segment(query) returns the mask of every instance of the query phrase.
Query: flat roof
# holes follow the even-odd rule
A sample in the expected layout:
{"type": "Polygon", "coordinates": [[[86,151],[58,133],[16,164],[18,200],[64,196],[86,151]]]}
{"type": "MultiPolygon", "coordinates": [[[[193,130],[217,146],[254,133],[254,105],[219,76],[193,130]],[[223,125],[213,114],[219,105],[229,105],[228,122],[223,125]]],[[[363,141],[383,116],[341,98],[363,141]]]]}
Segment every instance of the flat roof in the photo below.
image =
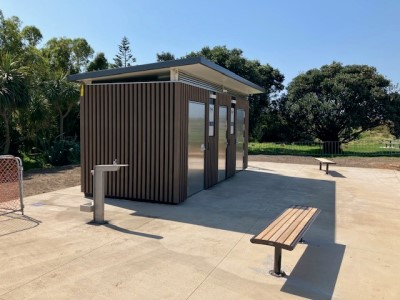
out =
{"type": "Polygon", "coordinates": [[[227,89],[240,92],[246,94],[256,94],[265,93],[265,89],[222,67],[202,57],[193,57],[185,59],[167,61],[141,65],[103,70],[69,75],[68,78],[71,81],[85,82],[95,80],[112,80],[125,79],[145,76],[150,75],[164,75],[174,68],[212,83],[220,85],[227,89]]]}

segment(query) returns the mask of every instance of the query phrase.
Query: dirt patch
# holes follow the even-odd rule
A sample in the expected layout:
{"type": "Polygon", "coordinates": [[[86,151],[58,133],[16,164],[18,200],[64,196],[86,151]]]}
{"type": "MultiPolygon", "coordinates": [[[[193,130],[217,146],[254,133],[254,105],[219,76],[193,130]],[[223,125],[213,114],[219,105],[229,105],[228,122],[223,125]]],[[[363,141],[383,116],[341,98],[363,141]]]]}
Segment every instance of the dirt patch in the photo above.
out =
{"type": "Polygon", "coordinates": [[[81,171],[80,166],[75,165],[73,166],[66,166],[54,168],[46,169],[31,170],[24,172],[24,180],[23,184],[24,188],[24,195],[25,197],[53,191],[61,189],[75,186],[80,185],[81,171]]]}
{"type": "MultiPolygon", "coordinates": [[[[27,196],[35,195],[75,186],[80,185],[81,170],[79,166],[66,166],[62,167],[28,171],[24,173],[24,195],[27,196]]],[[[331,159],[336,162],[338,166],[352,167],[373,168],[389,169],[400,170],[400,158],[386,157],[336,157],[331,159]]],[[[269,155],[249,155],[249,164],[259,161],[282,163],[308,164],[315,165],[318,163],[313,157],[291,156],[269,155]]]]}

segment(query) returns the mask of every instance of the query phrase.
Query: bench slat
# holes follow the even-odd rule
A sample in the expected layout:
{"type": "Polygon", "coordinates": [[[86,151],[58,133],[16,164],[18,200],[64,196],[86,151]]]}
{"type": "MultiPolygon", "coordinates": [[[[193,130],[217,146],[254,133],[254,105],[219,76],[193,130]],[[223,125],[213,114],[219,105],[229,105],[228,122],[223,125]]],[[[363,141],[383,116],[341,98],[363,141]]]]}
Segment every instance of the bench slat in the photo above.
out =
{"type": "Polygon", "coordinates": [[[285,229],[281,235],[275,240],[276,243],[283,244],[291,245],[293,243],[292,242],[289,237],[291,237],[294,233],[298,232],[302,225],[304,220],[307,220],[308,216],[309,216],[310,212],[309,208],[305,208],[307,209],[298,210],[297,218],[293,221],[292,222],[287,224],[287,226],[283,229],[285,229]]]}
{"type": "Polygon", "coordinates": [[[321,210],[316,208],[301,206],[293,206],[288,208],[260,233],[251,239],[252,243],[264,244],[274,246],[278,246],[284,249],[293,250],[297,243],[301,238],[310,226],[321,210]]]}
{"type": "Polygon", "coordinates": [[[276,241],[279,243],[283,244],[290,245],[291,248],[295,248],[294,247],[303,235],[306,230],[307,230],[318,214],[318,210],[315,208],[311,208],[313,209],[309,210],[305,217],[303,219],[292,232],[284,242],[276,241]]]}
{"type": "Polygon", "coordinates": [[[284,217],[290,213],[291,212],[290,208],[288,208],[268,226],[260,233],[255,237],[253,239],[261,240],[264,239],[268,239],[268,233],[276,227],[280,221],[280,217],[284,217]]]}
{"type": "Polygon", "coordinates": [[[336,163],[327,159],[323,158],[315,158],[316,160],[322,163],[329,164],[336,164],[336,163]]]}
{"type": "Polygon", "coordinates": [[[286,217],[281,219],[281,225],[279,229],[275,232],[275,234],[268,238],[269,240],[274,242],[278,242],[283,234],[284,234],[293,224],[294,228],[298,226],[299,220],[301,220],[305,217],[303,215],[307,214],[307,210],[306,209],[305,211],[303,207],[296,207],[295,209],[291,209],[293,213],[290,217],[290,218],[286,217]]]}

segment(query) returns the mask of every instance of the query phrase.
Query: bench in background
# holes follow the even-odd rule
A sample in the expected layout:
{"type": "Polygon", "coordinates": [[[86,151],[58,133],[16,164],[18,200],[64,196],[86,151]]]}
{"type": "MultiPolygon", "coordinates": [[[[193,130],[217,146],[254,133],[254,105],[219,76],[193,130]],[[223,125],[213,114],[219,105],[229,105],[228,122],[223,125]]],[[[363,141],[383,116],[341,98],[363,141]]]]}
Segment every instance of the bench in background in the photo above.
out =
{"type": "Polygon", "coordinates": [[[336,163],[327,159],[323,158],[315,158],[318,162],[319,160],[320,166],[320,170],[322,170],[322,165],[325,164],[326,166],[326,174],[328,174],[329,166],[331,164],[336,164],[336,163]]]}

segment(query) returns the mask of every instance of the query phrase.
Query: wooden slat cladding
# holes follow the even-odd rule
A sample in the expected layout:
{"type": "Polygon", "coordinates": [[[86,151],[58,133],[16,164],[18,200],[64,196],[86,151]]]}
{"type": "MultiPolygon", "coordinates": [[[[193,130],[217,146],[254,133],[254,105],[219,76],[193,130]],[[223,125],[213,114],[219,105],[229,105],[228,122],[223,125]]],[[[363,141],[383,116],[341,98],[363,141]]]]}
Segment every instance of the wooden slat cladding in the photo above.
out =
{"type": "Polygon", "coordinates": [[[182,114],[187,110],[178,105],[176,94],[176,83],[139,83],[137,84],[121,84],[87,85],[85,89],[85,93],[81,100],[81,113],[83,117],[81,121],[82,191],[88,194],[93,194],[93,179],[90,171],[98,164],[112,164],[115,158],[120,163],[129,164],[128,168],[121,169],[120,171],[107,174],[106,196],[170,203],[178,203],[184,200],[185,194],[180,184],[185,172],[181,165],[184,161],[182,157],[184,150],[181,143],[182,133],[182,114]]]}
{"type": "MultiPolygon", "coordinates": [[[[187,199],[188,153],[188,111],[189,101],[196,101],[206,104],[206,123],[205,134],[206,138],[205,165],[205,189],[218,183],[218,112],[220,104],[228,108],[228,125],[230,121],[231,96],[218,92],[215,104],[215,136],[208,137],[209,105],[210,91],[180,82],[158,82],[156,83],[96,84],[85,86],[84,95],[81,99],[81,141],[82,191],[87,194],[93,194],[93,178],[90,171],[98,164],[112,164],[115,158],[120,163],[128,164],[129,168],[123,168],[119,171],[106,174],[106,196],[167,203],[179,203],[187,199]]],[[[228,134],[227,167],[228,178],[235,173],[236,152],[235,135],[228,134]]],[[[237,107],[245,109],[246,117],[245,155],[247,156],[248,102],[244,100],[237,100],[237,107]]],[[[247,158],[244,163],[247,167],[247,158]]]]}

